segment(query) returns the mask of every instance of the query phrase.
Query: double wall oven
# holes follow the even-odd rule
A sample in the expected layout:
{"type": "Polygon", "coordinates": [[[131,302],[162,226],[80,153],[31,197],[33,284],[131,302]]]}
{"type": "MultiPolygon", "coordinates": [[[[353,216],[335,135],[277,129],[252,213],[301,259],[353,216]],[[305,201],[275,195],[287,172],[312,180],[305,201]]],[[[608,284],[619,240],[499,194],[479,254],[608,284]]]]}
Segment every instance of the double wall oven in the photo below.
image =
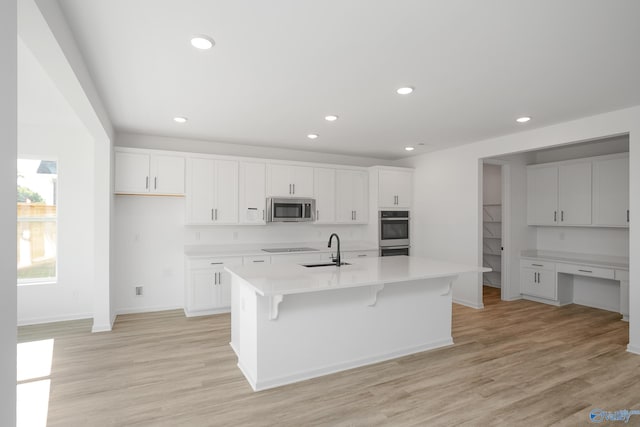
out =
{"type": "Polygon", "coordinates": [[[409,237],[409,211],[379,211],[379,240],[380,256],[409,255],[410,242],[409,237]]]}

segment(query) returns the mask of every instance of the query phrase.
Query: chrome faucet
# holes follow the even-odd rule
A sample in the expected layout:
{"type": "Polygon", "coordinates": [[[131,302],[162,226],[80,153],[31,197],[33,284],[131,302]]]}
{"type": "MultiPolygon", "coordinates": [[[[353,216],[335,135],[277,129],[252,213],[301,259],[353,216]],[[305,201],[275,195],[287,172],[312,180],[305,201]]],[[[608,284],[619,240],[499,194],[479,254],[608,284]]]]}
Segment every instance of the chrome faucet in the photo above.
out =
{"type": "Polygon", "coordinates": [[[340,238],[336,233],[332,233],[330,236],[328,244],[328,248],[331,248],[332,244],[332,240],[335,235],[337,242],[337,256],[332,260],[335,261],[337,267],[340,267],[341,265],[340,243],[340,238]]]}

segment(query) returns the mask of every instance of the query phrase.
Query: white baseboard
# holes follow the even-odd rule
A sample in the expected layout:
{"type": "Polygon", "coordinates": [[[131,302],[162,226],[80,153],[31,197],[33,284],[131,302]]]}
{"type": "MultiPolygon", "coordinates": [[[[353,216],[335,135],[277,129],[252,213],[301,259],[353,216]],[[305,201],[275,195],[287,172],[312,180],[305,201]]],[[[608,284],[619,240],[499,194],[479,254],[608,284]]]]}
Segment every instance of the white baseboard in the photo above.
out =
{"type": "Polygon", "coordinates": [[[481,304],[478,305],[478,304],[474,302],[464,300],[456,298],[453,298],[453,303],[454,303],[472,308],[477,309],[483,309],[485,305],[481,304]]]}
{"type": "Polygon", "coordinates": [[[607,311],[616,312],[620,313],[619,307],[614,307],[603,305],[596,303],[591,302],[593,301],[583,301],[578,299],[574,299],[573,303],[576,304],[580,305],[599,309],[607,311]]]}
{"type": "Polygon", "coordinates": [[[640,346],[636,346],[629,343],[627,347],[627,350],[628,352],[640,355],[640,346]]]}
{"type": "Polygon", "coordinates": [[[146,313],[164,311],[183,309],[183,306],[157,306],[153,307],[141,307],[143,308],[138,307],[124,308],[116,310],[116,315],[131,314],[146,313]]]}
{"type": "Polygon", "coordinates": [[[561,304],[559,301],[549,300],[543,298],[527,295],[523,295],[522,297],[523,299],[532,301],[546,304],[556,306],[567,305],[572,303],[561,304]]]}
{"type": "Polygon", "coordinates": [[[521,295],[518,296],[510,297],[508,297],[503,299],[503,301],[515,301],[523,299],[521,295]]]}
{"type": "Polygon", "coordinates": [[[112,329],[112,324],[107,323],[105,324],[94,324],[91,332],[93,333],[106,332],[110,332],[112,329]]]}
{"type": "Polygon", "coordinates": [[[330,365],[325,367],[283,376],[258,381],[245,369],[239,361],[238,366],[254,391],[260,391],[302,381],[343,371],[405,356],[454,344],[452,338],[436,341],[422,345],[399,350],[383,354],[330,365]]]}
{"type": "Polygon", "coordinates": [[[60,322],[68,321],[89,319],[93,318],[93,314],[89,313],[78,313],[76,314],[65,315],[57,316],[53,316],[37,318],[18,319],[17,326],[23,326],[41,324],[60,322]]]}
{"type": "Polygon", "coordinates": [[[187,311],[185,307],[184,311],[185,315],[187,317],[194,317],[210,315],[226,313],[230,313],[231,310],[229,306],[224,308],[207,310],[197,311],[187,311]]]}

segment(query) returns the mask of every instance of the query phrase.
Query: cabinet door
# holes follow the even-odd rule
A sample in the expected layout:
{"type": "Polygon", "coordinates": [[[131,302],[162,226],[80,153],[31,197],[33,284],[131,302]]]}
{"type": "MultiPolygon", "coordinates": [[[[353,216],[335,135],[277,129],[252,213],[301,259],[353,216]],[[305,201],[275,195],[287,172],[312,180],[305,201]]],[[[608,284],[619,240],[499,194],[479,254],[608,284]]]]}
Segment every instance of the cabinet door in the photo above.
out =
{"type": "Polygon", "coordinates": [[[358,223],[364,224],[368,222],[368,172],[353,171],[351,175],[352,187],[353,208],[354,212],[354,221],[358,223]]]}
{"type": "Polygon", "coordinates": [[[187,224],[211,224],[213,221],[214,197],[214,181],[215,161],[207,159],[199,159],[196,158],[188,160],[188,170],[187,209],[187,224]]]}
{"type": "Polygon", "coordinates": [[[592,191],[591,178],[592,180],[591,162],[587,163],[578,163],[561,166],[559,167],[558,184],[558,194],[559,224],[564,225],[591,225],[592,191]]]}
{"type": "Polygon", "coordinates": [[[544,168],[527,168],[527,221],[528,225],[555,225],[559,219],[557,210],[558,194],[558,167],[548,167],[544,168]]]}
{"type": "Polygon", "coordinates": [[[314,171],[314,197],[316,201],[316,223],[320,224],[335,223],[336,219],[336,171],[333,169],[317,168],[314,171]]]}
{"type": "Polygon", "coordinates": [[[293,197],[293,188],[291,178],[291,173],[290,166],[284,165],[271,164],[267,166],[268,197],[274,196],[293,197]]]}
{"type": "Polygon", "coordinates": [[[629,227],[628,217],[629,207],[629,157],[594,161],[593,166],[593,224],[601,226],[616,226],[629,227]]]}
{"type": "Polygon", "coordinates": [[[214,269],[200,269],[198,270],[192,270],[190,274],[190,294],[187,312],[194,312],[208,310],[214,308],[218,291],[214,269]]]}
{"type": "Polygon", "coordinates": [[[150,176],[149,172],[150,158],[147,154],[123,152],[115,152],[115,193],[145,193],[149,192],[150,176]]]}
{"type": "Polygon", "coordinates": [[[313,168],[309,167],[295,166],[291,166],[291,181],[293,185],[293,195],[296,197],[313,197],[314,187],[314,175],[313,168]]]}
{"type": "Polygon", "coordinates": [[[214,274],[217,274],[216,281],[216,292],[214,293],[213,308],[225,308],[231,306],[231,275],[225,271],[223,265],[214,269],[213,268],[214,274]]]}
{"type": "Polygon", "coordinates": [[[354,217],[353,182],[352,171],[344,170],[336,170],[336,221],[339,223],[354,223],[354,217]]]}
{"type": "Polygon", "coordinates": [[[216,211],[214,216],[216,224],[231,224],[238,223],[238,161],[226,161],[220,160],[215,162],[215,207],[216,211]]]}
{"type": "Polygon", "coordinates": [[[180,195],[185,193],[185,161],[183,157],[164,155],[151,155],[151,171],[150,184],[151,192],[162,194],[173,194],[180,195]]]}
{"type": "Polygon", "coordinates": [[[552,300],[557,300],[556,283],[556,272],[551,270],[544,270],[528,268],[521,268],[521,292],[524,294],[552,300]]]}
{"type": "Polygon", "coordinates": [[[240,224],[266,224],[265,215],[266,197],[265,193],[266,179],[266,167],[264,163],[252,163],[244,162],[240,164],[240,224]]]}
{"type": "Polygon", "coordinates": [[[380,170],[378,176],[379,187],[378,196],[378,203],[379,207],[391,208],[398,207],[407,208],[411,206],[412,190],[412,172],[389,170],[380,170]]]}

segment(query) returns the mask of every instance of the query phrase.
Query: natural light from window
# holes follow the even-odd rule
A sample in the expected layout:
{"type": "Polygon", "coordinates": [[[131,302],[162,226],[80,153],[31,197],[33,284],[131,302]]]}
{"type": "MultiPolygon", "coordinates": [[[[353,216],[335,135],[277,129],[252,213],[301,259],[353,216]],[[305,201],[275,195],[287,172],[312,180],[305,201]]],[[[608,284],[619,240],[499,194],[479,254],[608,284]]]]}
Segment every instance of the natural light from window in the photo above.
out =
{"type": "Polygon", "coordinates": [[[17,159],[17,270],[18,284],[41,283],[55,282],[57,274],[57,215],[58,183],[57,162],[49,160],[17,159]]]}
{"type": "Polygon", "coordinates": [[[54,339],[43,340],[21,343],[17,344],[17,427],[46,427],[47,422],[50,387],[50,378],[52,366],[54,343],[54,339]]]}

